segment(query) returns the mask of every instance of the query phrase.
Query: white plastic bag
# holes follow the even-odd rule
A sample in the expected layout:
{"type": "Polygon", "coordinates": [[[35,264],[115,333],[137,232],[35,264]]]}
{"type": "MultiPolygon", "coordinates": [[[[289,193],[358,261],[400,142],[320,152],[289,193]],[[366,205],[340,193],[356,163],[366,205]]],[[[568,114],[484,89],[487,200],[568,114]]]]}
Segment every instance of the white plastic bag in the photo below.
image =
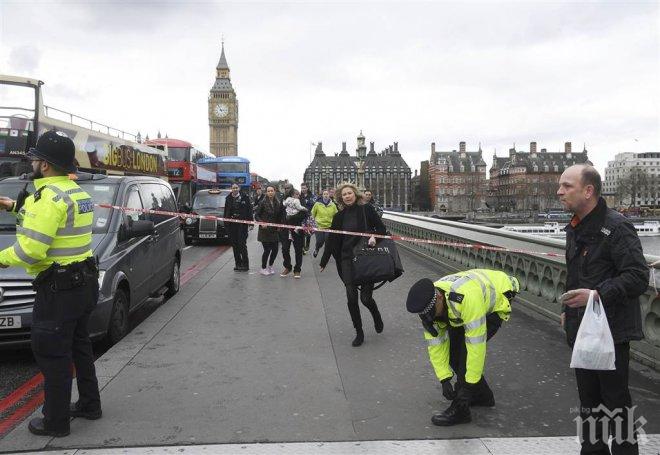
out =
{"type": "Polygon", "coordinates": [[[577,368],[593,370],[615,370],[615,353],[613,340],[604,309],[600,301],[594,299],[594,295],[595,291],[591,290],[583,318],[579,327],[571,358],[570,368],[577,368]]]}

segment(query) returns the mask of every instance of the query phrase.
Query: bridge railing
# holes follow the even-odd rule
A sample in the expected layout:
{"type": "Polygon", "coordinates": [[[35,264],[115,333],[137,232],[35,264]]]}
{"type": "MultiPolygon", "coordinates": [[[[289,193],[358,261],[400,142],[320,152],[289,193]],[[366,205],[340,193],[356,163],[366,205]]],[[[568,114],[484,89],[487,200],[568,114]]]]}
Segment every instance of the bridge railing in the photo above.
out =
{"type": "MultiPolygon", "coordinates": [[[[472,224],[392,212],[385,212],[383,220],[392,233],[411,237],[461,243],[480,244],[514,250],[548,253],[558,253],[560,257],[555,257],[504,251],[491,251],[482,249],[408,242],[401,242],[404,247],[458,269],[487,268],[502,270],[518,278],[523,292],[518,300],[522,304],[554,320],[559,320],[561,305],[558,300],[564,291],[566,282],[566,267],[564,255],[565,240],[543,238],[472,224]]],[[[642,362],[660,371],[660,297],[650,283],[648,289],[640,298],[645,339],[631,344],[632,355],[642,362]]],[[[660,258],[646,254],[647,262],[652,262],[660,258]]],[[[655,270],[656,278],[660,288],[660,271],[655,270]]]]}

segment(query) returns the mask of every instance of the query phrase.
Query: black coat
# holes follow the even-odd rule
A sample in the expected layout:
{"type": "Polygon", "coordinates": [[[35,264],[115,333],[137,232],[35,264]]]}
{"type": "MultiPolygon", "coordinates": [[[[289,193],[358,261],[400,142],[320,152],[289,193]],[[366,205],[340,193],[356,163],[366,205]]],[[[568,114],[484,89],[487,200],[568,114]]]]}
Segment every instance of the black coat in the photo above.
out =
{"type": "MultiPolygon", "coordinates": [[[[386,228],[379,216],[371,205],[368,204],[364,205],[359,205],[358,221],[359,225],[357,232],[382,234],[386,234],[386,228]]],[[[343,242],[348,236],[341,234],[330,233],[327,237],[324,248],[324,251],[320,263],[320,267],[325,267],[329,261],[331,255],[334,258],[339,276],[342,277],[342,250],[343,242]]],[[[342,230],[344,218],[346,211],[343,209],[334,215],[330,229],[335,230],[342,230]]]]}
{"type": "MultiPolygon", "coordinates": [[[[282,205],[278,199],[274,198],[272,204],[266,196],[258,206],[255,212],[255,220],[260,221],[274,223],[279,223],[282,205]]],[[[279,242],[278,228],[274,227],[269,227],[259,226],[259,228],[257,240],[261,242],[279,242]]]]}
{"type": "MultiPolygon", "coordinates": [[[[607,207],[604,199],[600,198],[597,206],[574,228],[570,223],[565,229],[567,233],[566,240],[567,290],[582,288],[597,290],[601,298],[615,344],[643,338],[641,314],[639,298],[648,288],[649,270],[644,257],[641,244],[633,224],[619,213],[607,207]]],[[[585,308],[569,308],[564,305],[563,309],[566,313],[565,328],[569,345],[573,346],[585,308]]]]}
{"type": "MultiPolygon", "coordinates": [[[[250,199],[247,195],[240,193],[235,199],[230,192],[226,199],[224,210],[224,218],[233,218],[253,221],[253,208],[250,199]],[[232,215],[235,205],[238,205],[238,216],[234,217],[232,215]]],[[[230,223],[229,226],[234,225],[249,227],[247,224],[230,223]]]]}

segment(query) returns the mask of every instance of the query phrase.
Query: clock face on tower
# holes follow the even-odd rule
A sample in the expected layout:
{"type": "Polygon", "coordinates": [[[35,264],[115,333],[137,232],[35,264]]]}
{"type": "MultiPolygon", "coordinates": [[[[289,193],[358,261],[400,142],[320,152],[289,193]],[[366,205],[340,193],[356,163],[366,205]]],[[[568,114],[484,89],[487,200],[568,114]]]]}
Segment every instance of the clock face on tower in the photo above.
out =
{"type": "Polygon", "coordinates": [[[214,112],[217,117],[226,117],[229,112],[229,108],[227,104],[222,103],[215,106],[214,112]]]}

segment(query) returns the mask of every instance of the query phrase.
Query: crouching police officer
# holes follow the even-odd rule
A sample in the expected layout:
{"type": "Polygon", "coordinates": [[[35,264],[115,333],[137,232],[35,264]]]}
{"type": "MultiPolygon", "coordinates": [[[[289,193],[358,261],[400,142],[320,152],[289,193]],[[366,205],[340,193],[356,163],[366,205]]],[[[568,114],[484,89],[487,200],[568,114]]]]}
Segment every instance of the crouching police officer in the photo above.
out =
{"type": "Polygon", "coordinates": [[[33,168],[35,194],[26,197],[22,206],[9,198],[0,196],[0,207],[16,214],[20,224],[17,228],[16,241],[14,245],[0,252],[0,267],[24,267],[29,274],[36,275],[33,284],[36,293],[32,316],[31,343],[33,354],[44,377],[45,400],[42,410],[44,417],[32,419],[28,428],[33,434],[61,437],[70,433],[70,416],[94,419],[101,417],[101,405],[92,349],[87,327],[88,320],[98,298],[98,272],[91,249],[93,214],[93,203],[89,195],[66,175],[77,171],[74,163],[75,145],[64,133],[48,131],[39,138],[36,148],[27,153],[33,168]],[[72,359],[75,366],[77,383],[80,398],[77,403],[71,404],[72,359]]]}
{"type": "Polygon", "coordinates": [[[436,374],[442,385],[443,396],[453,402],[445,411],[432,417],[432,423],[439,426],[448,426],[471,422],[470,406],[494,406],[494,396],[483,375],[486,353],[486,343],[499,329],[503,321],[508,321],[511,310],[510,302],[520,290],[518,280],[502,272],[483,269],[474,269],[443,277],[434,283],[428,278],[420,280],[411,287],[407,300],[408,312],[419,314],[425,330],[424,335],[427,341],[429,357],[436,374]],[[455,388],[450,384],[455,372],[457,379],[455,388]]]}

